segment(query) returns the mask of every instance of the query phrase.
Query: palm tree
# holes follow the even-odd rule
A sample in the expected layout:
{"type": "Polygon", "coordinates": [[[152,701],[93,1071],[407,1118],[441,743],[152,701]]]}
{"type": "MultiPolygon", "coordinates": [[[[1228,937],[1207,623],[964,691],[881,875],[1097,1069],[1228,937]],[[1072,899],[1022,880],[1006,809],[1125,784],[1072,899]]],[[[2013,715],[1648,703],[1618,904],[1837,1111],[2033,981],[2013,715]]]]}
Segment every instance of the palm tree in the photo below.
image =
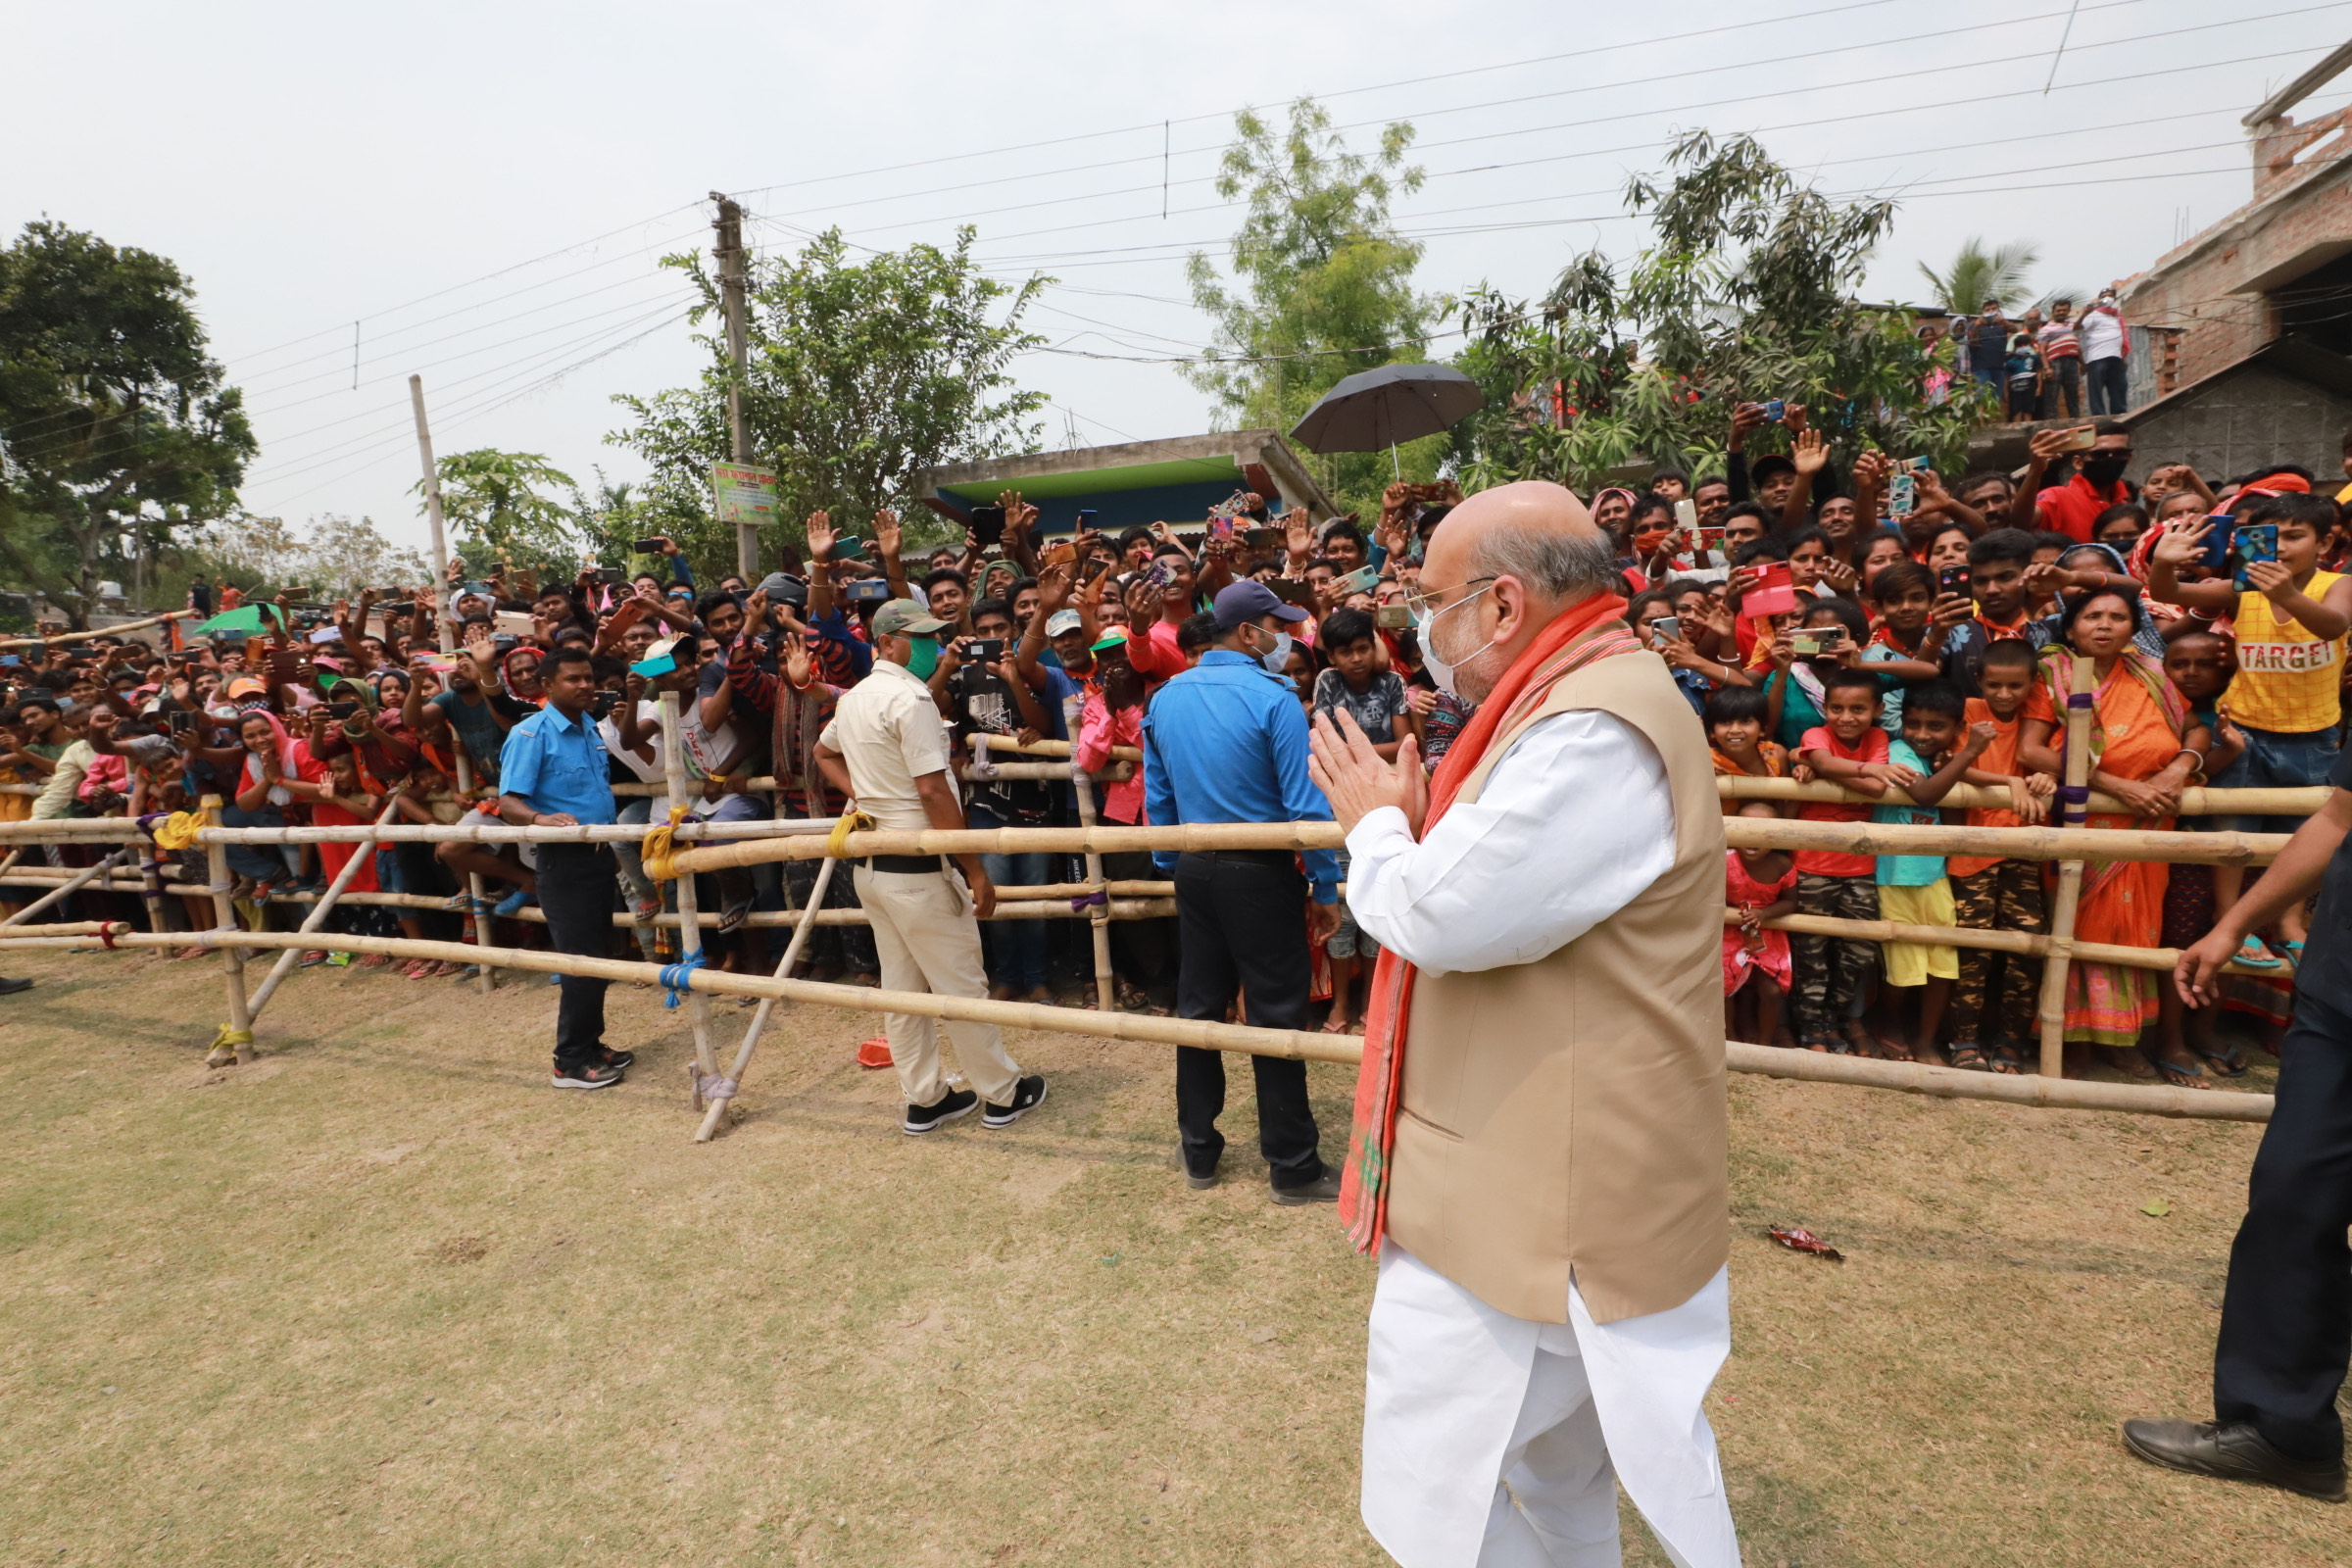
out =
{"type": "Polygon", "coordinates": [[[1987,255],[1981,236],[1967,241],[1943,274],[1920,263],[1920,270],[1933,286],[1939,304],[1956,315],[1972,314],[1987,299],[1999,300],[2005,312],[2024,294],[2026,273],[2039,262],[2038,253],[2033,241],[2021,241],[1999,247],[1987,255]]]}

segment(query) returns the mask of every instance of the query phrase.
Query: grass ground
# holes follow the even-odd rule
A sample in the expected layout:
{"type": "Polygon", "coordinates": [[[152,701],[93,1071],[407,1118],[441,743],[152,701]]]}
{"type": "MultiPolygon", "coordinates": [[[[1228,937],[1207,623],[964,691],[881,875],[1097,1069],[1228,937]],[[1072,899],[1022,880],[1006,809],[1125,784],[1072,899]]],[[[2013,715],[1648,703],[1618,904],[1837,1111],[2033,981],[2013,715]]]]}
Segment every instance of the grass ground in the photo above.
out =
{"type": "MultiPolygon", "coordinates": [[[[9,1440],[0,1554],[6,1564],[1380,1564],[1353,1505],[1368,1266],[1346,1249],[1331,1212],[1266,1203],[1244,1070],[1237,1073],[1226,1185],[1193,1195],[1174,1178],[1168,1063],[1152,1052],[1061,1036],[1016,1037],[1015,1054],[1053,1079],[1049,1105],[1014,1129],[900,1136],[893,1080],[851,1063],[865,1016],[806,1008],[780,1013],[733,1132],[696,1148],[681,1098],[687,1016],[625,987],[612,993],[613,1037],[642,1058],[627,1087],[591,1097],[544,1087],[553,992],[518,980],[493,996],[328,968],[299,975],[261,1026],[265,1061],[210,1073],[196,1050],[219,1020],[215,968],[132,954],[12,957],[40,987],[4,1003],[10,1090],[0,1106],[0,1398],[9,1440]]],[[[2202,1412],[2223,1264],[2258,1130],[1933,1102],[1846,1088],[1734,1082],[1735,1349],[1713,1408],[1751,1566],[2190,1562],[2278,1568],[2352,1558],[2344,1509],[2151,1471],[2121,1452],[2115,1427],[2127,1414],[2202,1412]],[[1770,1222],[1805,1223],[1847,1252],[1842,1265],[1778,1250],[1760,1236],[1770,1222]]],[[[1350,1075],[1314,1068],[1315,1106],[1336,1151],[1350,1075]]],[[[1629,1562],[1661,1560],[1629,1514],[1629,1562]]],[[[722,1040],[748,1015],[717,1005],[722,1040]]]]}

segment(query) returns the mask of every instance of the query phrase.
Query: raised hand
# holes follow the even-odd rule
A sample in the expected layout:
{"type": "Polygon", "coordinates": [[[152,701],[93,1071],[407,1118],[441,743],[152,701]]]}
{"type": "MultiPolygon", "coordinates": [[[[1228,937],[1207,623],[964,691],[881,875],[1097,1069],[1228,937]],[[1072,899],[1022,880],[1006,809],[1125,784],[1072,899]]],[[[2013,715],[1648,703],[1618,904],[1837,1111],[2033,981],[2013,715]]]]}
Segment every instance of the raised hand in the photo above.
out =
{"type": "Polygon", "coordinates": [[[1298,507],[1291,510],[1283,519],[1287,550],[1294,566],[1301,566],[1311,557],[1314,543],[1312,522],[1306,508],[1298,507]]]}
{"type": "Polygon", "coordinates": [[[2216,524],[2210,515],[2198,517],[2193,523],[2178,517],[2165,524],[2150,552],[2150,562],[2161,562],[2177,568],[2196,563],[2204,555],[2205,543],[2216,524]]]}
{"type": "Polygon", "coordinates": [[[813,678],[814,664],[806,637],[799,633],[786,633],[784,641],[784,671],[787,682],[797,689],[808,686],[813,678]]]}
{"type": "Polygon", "coordinates": [[[811,562],[821,564],[828,563],[838,535],[828,514],[821,510],[810,514],[806,523],[806,533],[811,562]]]}
{"type": "Polygon", "coordinates": [[[1827,465],[1828,457],[1827,444],[1818,430],[1799,429],[1792,443],[1791,459],[1798,472],[1808,476],[1818,475],[1827,465]]]}
{"type": "Polygon", "coordinates": [[[1404,813],[1410,830],[1417,839],[1427,808],[1427,779],[1421,766],[1415,740],[1408,735],[1399,745],[1394,763],[1383,760],[1353,717],[1344,707],[1335,712],[1317,712],[1310,735],[1309,776],[1325,795],[1343,831],[1350,831],[1366,814],[1385,807],[1395,807],[1404,813]]]}
{"type": "Polygon", "coordinates": [[[886,561],[899,558],[903,535],[901,521],[896,514],[885,509],[875,511],[872,521],[878,554],[886,561]]]}

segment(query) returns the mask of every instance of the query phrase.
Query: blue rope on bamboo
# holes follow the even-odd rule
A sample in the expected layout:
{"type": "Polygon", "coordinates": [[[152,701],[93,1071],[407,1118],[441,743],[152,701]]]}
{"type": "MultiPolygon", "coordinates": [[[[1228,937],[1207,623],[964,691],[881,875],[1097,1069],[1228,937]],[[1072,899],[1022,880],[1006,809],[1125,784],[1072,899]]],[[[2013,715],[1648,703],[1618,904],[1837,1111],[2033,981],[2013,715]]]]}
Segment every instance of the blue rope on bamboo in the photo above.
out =
{"type": "Polygon", "coordinates": [[[692,972],[708,965],[707,951],[698,950],[679,962],[662,966],[658,975],[659,982],[666,991],[665,1008],[673,1009],[678,1006],[683,996],[691,989],[690,978],[692,972]]]}

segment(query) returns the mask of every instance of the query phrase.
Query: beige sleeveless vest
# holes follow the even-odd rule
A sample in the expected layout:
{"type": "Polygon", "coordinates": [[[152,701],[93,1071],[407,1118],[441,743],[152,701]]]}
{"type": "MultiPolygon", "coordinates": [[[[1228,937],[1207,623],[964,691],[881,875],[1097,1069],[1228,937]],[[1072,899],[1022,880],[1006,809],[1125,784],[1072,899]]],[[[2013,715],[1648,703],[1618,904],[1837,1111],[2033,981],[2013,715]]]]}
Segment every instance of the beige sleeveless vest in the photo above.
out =
{"type": "MultiPolygon", "coordinates": [[[[1457,798],[1476,801],[1488,773],[1525,727],[1562,710],[1601,710],[1645,735],[1665,761],[1678,837],[1672,868],[1617,914],[1551,955],[1524,965],[1416,979],[1404,1061],[1388,1213],[1388,1232],[1412,1254],[1498,1309],[1527,1320],[1565,1322],[1571,1274],[1595,1321],[1604,1323],[1665,1310],[1686,1301],[1727,1262],[1729,1238],[1726,1078],[1721,965],[1725,835],[1707,741],[1658,656],[1637,651],[1568,673],[1521,727],[1496,738],[1457,798]]],[[[1603,797],[1576,809],[1606,812],[1613,803],[1603,797]]],[[[1578,831],[1573,812],[1557,824],[1563,838],[1578,831]]]]}

